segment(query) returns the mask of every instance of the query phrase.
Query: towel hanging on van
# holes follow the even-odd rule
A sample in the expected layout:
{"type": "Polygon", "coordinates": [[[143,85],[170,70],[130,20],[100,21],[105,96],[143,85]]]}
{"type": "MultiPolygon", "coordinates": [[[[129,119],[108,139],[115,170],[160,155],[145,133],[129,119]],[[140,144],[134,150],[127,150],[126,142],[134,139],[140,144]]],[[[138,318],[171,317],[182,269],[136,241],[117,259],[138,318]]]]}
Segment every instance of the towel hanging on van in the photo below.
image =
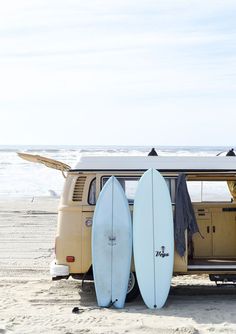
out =
{"type": "Polygon", "coordinates": [[[188,232],[188,236],[191,240],[193,234],[199,232],[199,231],[192,204],[188,191],[186,181],[186,177],[184,173],[180,173],[177,179],[176,194],[175,204],[174,225],[174,233],[176,250],[181,257],[183,257],[186,250],[185,233],[186,229],[188,232]]]}

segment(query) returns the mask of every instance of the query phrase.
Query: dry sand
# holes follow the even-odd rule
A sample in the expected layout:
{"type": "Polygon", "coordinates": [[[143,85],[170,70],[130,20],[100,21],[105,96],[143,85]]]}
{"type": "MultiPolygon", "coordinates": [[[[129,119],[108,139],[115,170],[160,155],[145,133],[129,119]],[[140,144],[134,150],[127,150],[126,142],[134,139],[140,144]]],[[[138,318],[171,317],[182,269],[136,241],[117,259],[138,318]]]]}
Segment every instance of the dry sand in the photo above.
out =
{"type": "Polygon", "coordinates": [[[53,257],[54,238],[56,227],[58,199],[35,198],[33,202],[29,199],[13,199],[6,201],[0,201],[0,304],[0,333],[66,333],[165,333],[169,334],[176,333],[236,333],[236,287],[217,288],[208,280],[207,276],[185,276],[173,278],[171,292],[166,305],[162,310],[154,311],[146,309],[141,297],[131,303],[127,304],[123,310],[97,308],[94,288],[92,282],[86,282],[83,290],[80,282],[72,279],[53,282],[49,275],[49,265],[53,257]],[[72,310],[77,305],[82,311],[78,314],[73,314],[72,310]]]}

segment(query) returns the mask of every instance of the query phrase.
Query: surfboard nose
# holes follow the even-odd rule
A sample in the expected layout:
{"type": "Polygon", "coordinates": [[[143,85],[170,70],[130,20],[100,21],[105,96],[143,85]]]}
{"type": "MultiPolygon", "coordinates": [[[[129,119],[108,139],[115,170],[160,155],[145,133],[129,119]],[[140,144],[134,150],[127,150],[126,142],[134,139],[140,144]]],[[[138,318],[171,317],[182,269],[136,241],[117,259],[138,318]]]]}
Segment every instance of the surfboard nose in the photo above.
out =
{"type": "Polygon", "coordinates": [[[156,170],[152,167],[150,168],[145,172],[148,173],[152,173],[156,170]]]}

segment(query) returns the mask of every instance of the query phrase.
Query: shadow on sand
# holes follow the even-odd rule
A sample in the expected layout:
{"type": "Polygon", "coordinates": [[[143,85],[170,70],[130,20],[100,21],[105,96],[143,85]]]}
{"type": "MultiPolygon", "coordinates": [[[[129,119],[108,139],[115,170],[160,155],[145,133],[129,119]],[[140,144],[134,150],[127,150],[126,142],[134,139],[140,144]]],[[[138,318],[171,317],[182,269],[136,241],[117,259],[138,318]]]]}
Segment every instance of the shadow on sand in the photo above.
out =
{"type": "MultiPolygon", "coordinates": [[[[157,316],[168,317],[188,318],[199,324],[221,324],[225,322],[227,323],[236,324],[236,286],[229,286],[217,287],[213,285],[200,285],[196,284],[192,285],[188,285],[172,286],[165,307],[159,310],[151,310],[146,307],[141,296],[140,296],[133,301],[125,304],[125,308],[120,310],[114,309],[113,310],[121,313],[125,312],[148,316],[159,315],[157,316]]],[[[79,292],[81,299],[79,305],[90,308],[97,308],[96,296],[93,282],[85,282],[83,289],[79,288],[79,292]]]]}

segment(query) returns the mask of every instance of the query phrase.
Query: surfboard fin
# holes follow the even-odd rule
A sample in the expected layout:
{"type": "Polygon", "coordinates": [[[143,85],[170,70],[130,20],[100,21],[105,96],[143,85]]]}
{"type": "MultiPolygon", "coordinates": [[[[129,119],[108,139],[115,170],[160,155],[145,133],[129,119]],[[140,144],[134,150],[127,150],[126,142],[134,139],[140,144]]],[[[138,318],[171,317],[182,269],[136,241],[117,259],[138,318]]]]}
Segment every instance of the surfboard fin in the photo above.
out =
{"type": "Polygon", "coordinates": [[[106,308],[109,308],[113,306],[118,300],[119,299],[115,299],[113,302],[112,299],[108,307],[106,308]]]}

